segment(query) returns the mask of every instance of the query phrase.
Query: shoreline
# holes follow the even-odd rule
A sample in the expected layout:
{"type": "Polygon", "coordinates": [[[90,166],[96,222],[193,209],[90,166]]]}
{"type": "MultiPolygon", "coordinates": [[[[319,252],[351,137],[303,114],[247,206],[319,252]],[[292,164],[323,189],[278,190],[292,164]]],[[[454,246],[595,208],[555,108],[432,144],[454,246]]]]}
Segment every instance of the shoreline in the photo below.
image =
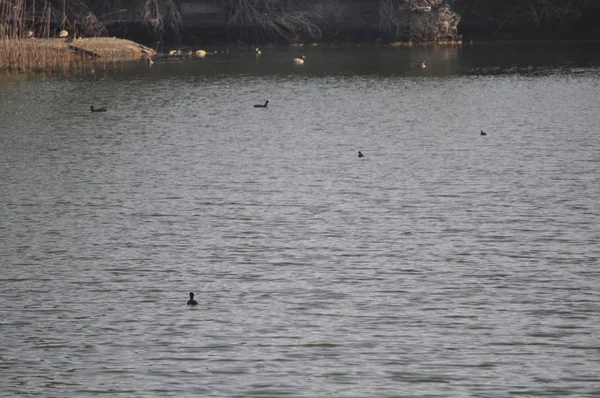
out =
{"type": "MultiPolygon", "coordinates": [[[[87,67],[99,63],[113,63],[148,60],[153,57],[159,58],[176,58],[190,56],[195,53],[190,49],[201,48],[196,45],[186,45],[166,47],[160,52],[131,40],[112,37],[98,37],[70,40],[55,38],[0,38],[0,75],[48,74],[69,73],[81,71],[87,67]]],[[[326,41],[322,42],[292,43],[286,46],[306,49],[310,48],[363,47],[372,46],[382,48],[456,47],[469,47],[475,45],[491,46],[511,44],[516,46],[531,44],[546,45],[572,43],[600,43],[600,40],[586,39],[582,40],[484,40],[424,42],[401,41],[389,42],[373,42],[369,41],[359,42],[326,41]]],[[[237,48],[255,48],[255,44],[237,44],[205,45],[202,49],[214,49],[207,54],[215,54],[237,48]]],[[[266,47],[279,45],[273,44],[266,47]]]]}
{"type": "Polygon", "coordinates": [[[0,39],[0,73],[55,73],[70,70],[90,61],[113,62],[142,60],[154,56],[157,52],[150,48],[126,39],[100,37],[98,38],[83,38],[72,40],[67,40],[59,38],[6,38],[0,39]]]}

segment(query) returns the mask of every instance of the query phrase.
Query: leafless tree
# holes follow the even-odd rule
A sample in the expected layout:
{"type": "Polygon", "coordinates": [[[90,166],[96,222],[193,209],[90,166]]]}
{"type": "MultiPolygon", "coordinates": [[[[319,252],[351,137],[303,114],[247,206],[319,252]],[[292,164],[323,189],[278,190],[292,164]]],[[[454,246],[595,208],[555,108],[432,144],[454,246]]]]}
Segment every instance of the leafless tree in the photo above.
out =
{"type": "Polygon", "coordinates": [[[322,16],[309,10],[296,7],[293,0],[220,0],[220,4],[228,14],[228,27],[239,31],[242,37],[257,36],[264,40],[282,40],[291,42],[305,36],[312,38],[320,38],[322,33],[320,26],[323,21],[322,16]]]}
{"type": "Polygon", "coordinates": [[[536,25],[540,25],[546,22],[556,21],[559,25],[569,20],[577,18],[581,16],[580,7],[575,7],[572,0],[529,0],[527,3],[527,7],[530,15],[536,25]]]}
{"type": "Polygon", "coordinates": [[[407,38],[414,41],[428,41],[455,40],[457,35],[457,26],[460,18],[458,14],[449,6],[445,0],[379,0],[380,20],[380,30],[395,37],[402,38],[407,38]]]}

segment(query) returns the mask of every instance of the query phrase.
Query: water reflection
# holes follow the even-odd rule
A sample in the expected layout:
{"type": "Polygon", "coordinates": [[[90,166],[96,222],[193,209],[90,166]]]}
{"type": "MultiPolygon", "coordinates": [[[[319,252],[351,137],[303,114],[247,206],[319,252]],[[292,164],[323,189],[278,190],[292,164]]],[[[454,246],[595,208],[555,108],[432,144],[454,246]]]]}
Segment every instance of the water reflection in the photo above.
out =
{"type": "MultiPolygon", "coordinates": [[[[169,57],[155,57],[155,64],[149,65],[146,61],[117,63],[100,61],[86,62],[83,67],[66,71],[57,77],[92,79],[119,78],[125,79],[138,78],[160,79],[164,77],[198,76],[211,77],[236,76],[366,76],[446,77],[460,75],[491,75],[506,74],[545,75],[553,73],[580,73],[582,68],[597,72],[600,67],[600,42],[564,42],[504,43],[466,43],[462,45],[412,46],[357,45],[353,46],[262,47],[258,56],[255,48],[225,47],[212,49],[203,59],[195,56],[169,57]],[[295,64],[292,59],[303,56],[307,57],[302,65],[295,64]],[[423,62],[428,66],[424,69],[420,67],[423,62]]],[[[3,80],[21,78],[23,76],[1,76],[3,80]]],[[[33,78],[50,77],[34,73],[33,78]]]]}
{"type": "Polygon", "coordinates": [[[215,77],[235,75],[262,76],[272,75],[337,76],[371,75],[378,76],[434,76],[506,74],[529,74],[572,73],[580,68],[597,69],[600,65],[600,43],[554,43],[479,43],[456,46],[403,46],[397,47],[368,45],[356,46],[263,47],[258,57],[254,48],[220,48],[202,59],[194,56],[184,57],[158,57],[152,66],[143,61],[117,64],[98,63],[90,65],[76,76],[82,77],[101,78],[114,76],[124,78],[138,77],[157,78],[172,76],[206,76],[215,77]],[[304,64],[296,65],[292,59],[302,56],[306,57],[304,64]],[[428,66],[424,69],[420,67],[423,62],[428,66]]]}

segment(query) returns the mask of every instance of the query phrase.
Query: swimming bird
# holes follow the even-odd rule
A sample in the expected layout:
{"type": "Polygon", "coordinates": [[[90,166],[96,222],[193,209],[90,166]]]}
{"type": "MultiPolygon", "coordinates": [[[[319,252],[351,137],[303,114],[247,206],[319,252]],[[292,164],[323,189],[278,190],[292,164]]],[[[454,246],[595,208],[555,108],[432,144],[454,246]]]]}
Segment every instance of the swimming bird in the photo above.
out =
{"type": "Polygon", "coordinates": [[[481,129],[480,135],[483,136],[487,136],[488,135],[487,132],[486,132],[482,130],[481,129]]]}
{"type": "Polygon", "coordinates": [[[267,108],[267,106],[269,102],[269,100],[266,100],[265,104],[263,105],[257,104],[259,105],[254,105],[255,108],[267,108]]]}
{"type": "Polygon", "coordinates": [[[90,106],[91,112],[105,112],[108,110],[105,107],[97,108],[95,110],[94,106],[90,106]]]}
{"type": "Polygon", "coordinates": [[[195,300],[194,299],[194,293],[192,292],[191,291],[189,295],[190,297],[189,301],[188,299],[187,305],[196,305],[199,303],[195,300]]]}
{"type": "Polygon", "coordinates": [[[61,30],[59,33],[59,38],[67,38],[69,36],[69,32],[66,30],[61,30]]]}
{"type": "Polygon", "coordinates": [[[358,157],[361,158],[363,158],[367,156],[365,155],[360,151],[358,151],[358,157]]]}
{"type": "Polygon", "coordinates": [[[426,69],[427,67],[426,62],[424,61],[422,61],[421,65],[420,63],[420,68],[422,69],[426,69]]]}
{"type": "Polygon", "coordinates": [[[262,51],[261,53],[261,50],[258,48],[255,49],[256,55],[261,55],[262,51]]]}
{"type": "Polygon", "coordinates": [[[294,58],[293,60],[294,64],[299,65],[305,64],[304,63],[306,58],[304,55],[300,58],[294,58]]]}
{"type": "Polygon", "coordinates": [[[152,66],[155,62],[154,61],[151,57],[148,57],[147,60],[148,65],[152,66]]]}
{"type": "Polygon", "coordinates": [[[204,58],[207,54],[208,53],[204,50],[200,50],[202,49],[195,51],[195,55],[200,58],[204,58]]]}

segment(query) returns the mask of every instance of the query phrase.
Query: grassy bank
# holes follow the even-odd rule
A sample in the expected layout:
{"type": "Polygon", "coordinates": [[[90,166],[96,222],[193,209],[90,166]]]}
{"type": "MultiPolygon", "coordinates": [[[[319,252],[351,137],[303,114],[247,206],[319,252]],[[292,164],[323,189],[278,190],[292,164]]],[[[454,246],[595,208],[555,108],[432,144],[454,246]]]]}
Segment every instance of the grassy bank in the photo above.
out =
{"type": "Polygon", "coordinates": [[[50,42],[50,40],[65,40],[57,39],[0,39],[0,72],[22,73],[33,72],[54,72],[65,71],[82,61],[81,56],[78,56],[60,45],[56,45],[50,42]]]}
{"type": "Polygon", "coordinates": [[[31,38],[27,39],[15,38],[1,38],[0,43],[0,73],[63,73],[79,69],[96,60],[107,62],[137,60],[154,55],[154,50],[130,41],[113,38],[100,38],[78,39],[70,42],[63,39],[43,39],[31,38]]]}

